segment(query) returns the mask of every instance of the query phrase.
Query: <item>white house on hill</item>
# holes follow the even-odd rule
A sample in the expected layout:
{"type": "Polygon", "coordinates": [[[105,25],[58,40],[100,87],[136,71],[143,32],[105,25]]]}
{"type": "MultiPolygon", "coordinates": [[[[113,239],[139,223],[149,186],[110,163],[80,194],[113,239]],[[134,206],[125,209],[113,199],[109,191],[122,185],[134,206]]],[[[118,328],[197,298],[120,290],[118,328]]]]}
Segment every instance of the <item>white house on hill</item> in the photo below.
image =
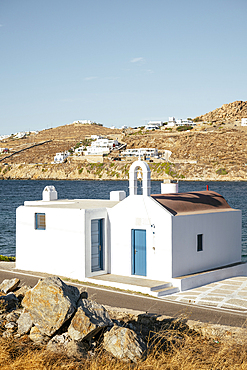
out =
{"type": "MultiPolygon", "coordinates": [[[[76,199],[58,200],[55,187],[46,187],[43,192],[43,199],[38,201],[26,201],[24,205],[17,208],[16,231],[16,268],[55,274],[81,280],[86,280],[116,286],[120,275],[122,280],[142,282],[142,286],[153,282],[152,291],[159,288],[159,296],[175,291],[165,289],[161,292],[159,287],[166,287],[172,284],[176,289],[184,290],[228,277],[247,274],[247,264],[241,264],[241,211],[232,209],[221,195],[211,191],[180,193],[172,193],[171,187],[176,184],[162,184],[163,194],[151,194],[151,173],[147,162],[139,160],[131,165],[129,177],[129,197],[123,191],[111,192],[109,200],[76,199]],[[137,171],[141,168],[142,173],[143,195],[137,195],[137,171]],[[166,185],[170,188],[166,194],[166,185]]],[[[133,287],[124,285],[130,289],[133,287]]]]}
{"type": "Polygon", "coordinates": [[[158,157],[158,149],[156,148],[134,148],[130,149],[127,149],[121,152],[121,156],[124,157],[143,157],[145,156],[150,158],[151,157],[158,157]]]}
{"type": "Polygon", "coordinates": [[[150,121],[149,120],[148,125],[163,126],[163,121],[153,120],[154,121],[150,121]]]}
{"type": "Polygon", "coordinates": [[[241,121],[241,126],[247,126],[247,118],[242,118],[241,121]]]}
{"type": "Polygon", "coordinates": [[[119,147],[119,143],[118,140],[116,140],[105,138],[100,137],[91,143],[91,146],[88,146],[86,151],[83,153],[86,155],[109,154],[112,149],[119,147]]]}
{"type": "Polygon", "coordinates": [[[54,162],[52,163],[63,163],[65,160],[69,155],[69,153],[67,152],[62,152],[60,153],[56,153],[56,156],[54,156],[54,162]]]}

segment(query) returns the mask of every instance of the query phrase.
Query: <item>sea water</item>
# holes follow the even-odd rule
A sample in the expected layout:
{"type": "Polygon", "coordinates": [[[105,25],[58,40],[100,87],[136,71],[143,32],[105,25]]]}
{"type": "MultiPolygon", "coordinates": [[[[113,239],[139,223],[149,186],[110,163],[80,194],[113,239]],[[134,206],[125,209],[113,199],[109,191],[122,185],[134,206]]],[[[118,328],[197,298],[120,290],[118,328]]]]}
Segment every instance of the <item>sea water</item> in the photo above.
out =
{"type": "MultiPolygon", "coordinates": [[[[42,199],[42,192],[45,186],[50,185],[54,185],[58,193],[58,199],[109,199],[110,191],[119,190],[125,190],[128,196],[128,181],[100,181],[86,180],[82,181],[26,180],[0,180],[0,254],[10,256],[15,256],[15,250],[16,208],[21,205],[27,200],[38,200],[42,199]]],[[[247,262],[247,182],[193,182],[181,181],[179,184],[179,192],[199,191],[206,190],[206,185],[209,185],[209,189],[217,192],[224,196],[231,207],[242,210],[242,260],[247,262]]],[[[151,181],[151,193],[156,194],[160,193],[161,181],[151,181]]],[[[138,193],[141,193],[141,187],[139,183],[138,193]]]]}

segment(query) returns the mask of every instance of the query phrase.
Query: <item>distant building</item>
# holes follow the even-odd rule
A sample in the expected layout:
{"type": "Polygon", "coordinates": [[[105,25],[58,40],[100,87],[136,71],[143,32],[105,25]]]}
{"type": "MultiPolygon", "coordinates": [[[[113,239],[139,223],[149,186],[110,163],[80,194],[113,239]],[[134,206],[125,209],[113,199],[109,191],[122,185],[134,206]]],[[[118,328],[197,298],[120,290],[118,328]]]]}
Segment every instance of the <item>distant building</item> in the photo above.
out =
{"type": "Polygon", "coordinates": [[[113,149],[119,146],[119,144],[118,140],[112,140],[105,138],[98,138],[98,139],[92,142],[90,147],[89,145],[84,153],[86,155],[109,154],[112,149],[113,149]]]}
{"type": "Polygon", "coordinates": [[[14,138],[21,139],[19,138],[24,138],[26,136],[26,132],[19,132],[14,134],[14,138]]]}
{"type": "Polygon", "coordinates": [[[168,126],[175,126],[176,125],[176,121],[175,117],[169,117],[168,124],[168,126]]]}
{"type": "Polygon", "coordinates": [[[184,119],[180,119],[176,120],[176,125],[179,126],[190,126],[195,125],[197,124],[192,121],[193,120],[184,119]]]}
{"type": "Polygon", "coordinates": [[[7,148],[0,148],[0,154],[4,153],[8,153],[9,151],[9,149],[7,148]]]}
{"type": "Polygon", "coordinates": [[[169,117],[168,124],[168,126],[192,126],[196,125],[196,123],[189,119],[175,119],[175,117],[169,117]]]}
{"type": "Polygon", "coordinates": [[[247,126],[247,118],[242,118],[241,121],[241,126],[247,126]]]}
{"type": "Polygon", "coordinates": [[[69,153],[67,152],[63,152],[59,153],[56,153],[56,156],[54,158],[54,163],[63,163],[65,159],[69,156],[69,153]]]}
{"type": "Polygon", "coordinates": [[[158,150],[155,148],[136,148],[134,149],[126,149],[125,151],[121,152],[121,156],[124,157],[139,157],[139,156],[143,158],[145,156],[147,157],[145,158],[156,157],[158,156],[158,150]]]}
{"type": "Polygon", "coordinates": [[[85,147],[86,146],[81,146],[76,149],[74,151],[75,154],[80,155],[86,150],[85,147]]]}
{"type": "Polygon", "coordinates": [[[76,123],[83,124],[92,124],[96,123],[90,120],[78,120],[73,122],[75,125],[76,123]]]}
{"type": "Polygon", "coordinates": [[[153,124],[149,124],[145,126],[145,130],[155,130],[160,128],[160,126],[153,124]]]}
{"type": "Polygon", "coordinates": [[[0,141],[3,140],[5,140],[11,137],[13,135],[1,135],[0,137],[0,141]]]}
{"type": "Polygon", "coordinates": [[[148,125],[163,126],[164,122],[162,121],[150,121],[149,120],[148,125]]]}
{"type": "Polygon", "coordinates": [[[91,139],[95,140],[102,139],[103,139],[103,136],[99,135],[91,135],[91,139]]]}

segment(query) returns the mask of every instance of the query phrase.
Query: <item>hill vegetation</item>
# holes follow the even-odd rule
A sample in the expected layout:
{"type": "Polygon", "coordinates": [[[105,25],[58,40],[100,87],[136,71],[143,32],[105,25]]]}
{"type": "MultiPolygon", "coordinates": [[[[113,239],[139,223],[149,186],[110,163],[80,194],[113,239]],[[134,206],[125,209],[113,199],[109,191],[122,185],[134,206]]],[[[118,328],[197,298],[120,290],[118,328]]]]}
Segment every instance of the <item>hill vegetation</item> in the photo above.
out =
{"type": "Polygon", "coordinates": [[[227,180],[233,181],[246,180],[247,158],[247,128],[240,125],[240,119],[247,116],[247,102],[238,101],[224,106],[202,116],[196,117],[195,121],[201,121],[193,129],[179,132],[176,127],[171,128],[164,125],[160,130],[147,131],[142,128],[121,130],[117,129],[113,130],[102,126],[74,124],[43,130],[36,135],[32,134],[22,139],[10,139],[0,142],[0,147],[10,148],[10,153],[16,153],[10,157],[5,154],[0,155],[0,178],[7,179],[127,179],[129,166],[131,162],[123,159],[119,161],[113,161],[114,157],[118,157],[118,151],[104,157],[104,163],[89,163],[84,156],[79,157],[71,156],[64,164],[51,164],[57,152],[62,152],[78,146],[89,139],[95,134],[117,139],[122,143],[126,143],[127,148],[157,148],[161,154],[168,150],[172,152],[168,162],[164,160],[153,160],[150,164],[152,172],[152,179],[161,180],[168,178],[190,180],[227,180]]]}

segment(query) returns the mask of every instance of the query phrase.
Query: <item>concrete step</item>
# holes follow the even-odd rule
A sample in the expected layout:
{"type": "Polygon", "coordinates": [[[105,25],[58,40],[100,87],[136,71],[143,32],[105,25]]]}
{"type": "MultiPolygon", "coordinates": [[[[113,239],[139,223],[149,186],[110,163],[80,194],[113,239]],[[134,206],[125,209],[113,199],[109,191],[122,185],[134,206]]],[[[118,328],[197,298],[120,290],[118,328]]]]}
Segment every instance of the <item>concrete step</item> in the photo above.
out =
{"type": "Polygon", "coordinates": [[[173,287],[172,285],[170,286],[165,288],[154,290],[156,291],[150,291],[150,294],[156,297],[160,298],[165,296],[168,295],[179,292],[180,291],[178,287],[173,287]]]}
{"type": "Polygon", "coordinates": [[[167,282],[156,280],[152,280],[141,277],[135,276],[123,276],[111,274],[105,274],[85,279],[86,281],[98,284],[100,285],[112,287],[148,294],[155,297],[161,297],[170,294],[178,292],[180,288],[174,288],[171,282],[167,282]]]}
{"type": "Polygon", "coordinates": [[[170,286],[172,287],[168,288],[162,290],[158,292],[158,297],[162,297],[168,295],[176,293],[180,291],[178,287],[176,287],[170,286]]]}
{"type": "Polygon", "coordinates": [[[152,287],[151,288],[150,290],[152,291],[156,291],[171,287],[172,285],[172,283],[168,282],[152,287]]]}

